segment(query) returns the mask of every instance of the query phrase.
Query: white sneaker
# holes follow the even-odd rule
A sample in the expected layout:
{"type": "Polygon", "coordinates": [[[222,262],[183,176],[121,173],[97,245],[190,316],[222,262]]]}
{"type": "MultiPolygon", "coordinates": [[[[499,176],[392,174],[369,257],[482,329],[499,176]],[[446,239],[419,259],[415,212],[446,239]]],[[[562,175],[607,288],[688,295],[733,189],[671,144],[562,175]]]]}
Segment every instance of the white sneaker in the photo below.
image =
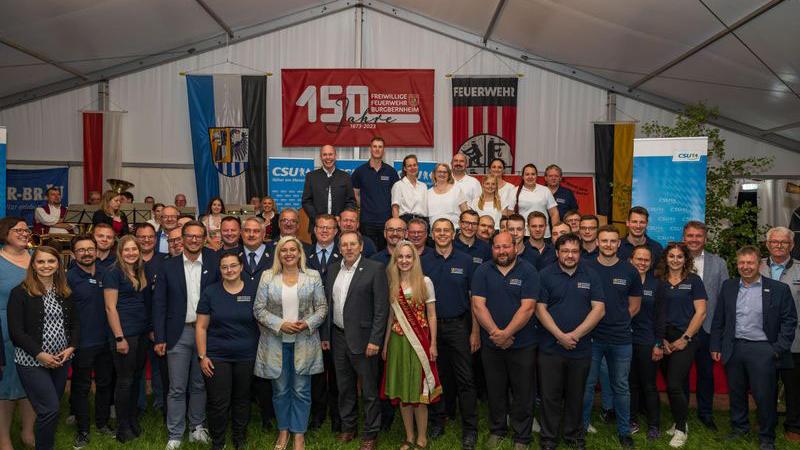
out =
{"type": "Polygon", "coordinates": [[[179,440],[169,440],[166,446],[166,450],[175,450],[181,447],[181,441],[179,440]]]}
{"type": "Polygon", "coordinates": [[[190,432],[189,441],[191,443],[197,442],[205,444],[210,444],[211,442],[207,429],[206,429],[201,426],[197,426],[194,431],[190,432]]]}
{"type": "Polygon", "coordinates": [[[669,429],[665,431],[665,433],[664,434],[668,436],[673,436],[675,432],[676,426],[676,425],[674,422],[669,429]]]}
{"type": "Polygon", "coordinates": [[[598,430],[591,424],[590,423],[587,427],[586,432],[592,434],[594,434],[598,433],[598,430]]]}
{"type": "Polygon", "coordinates": [[[69,415],[66,419],[65,421],[66,425],[75,425],[76,423],[76,416],[74,415],[69,415]]]}
{"type": "Polygon", "coordinates": [[[686,443],[688,439],[687,433],[681,431],[676,429],[672,438],[670,441],[669,445],[674,448],[678,448],[683,447],[686,443]]]}
{"type": "Polygon", "coordinates": [[[540,433],[541,431],[541,427],[537,419],[534,416],[532,427],[532,432],[535,433],[540,433]]]}

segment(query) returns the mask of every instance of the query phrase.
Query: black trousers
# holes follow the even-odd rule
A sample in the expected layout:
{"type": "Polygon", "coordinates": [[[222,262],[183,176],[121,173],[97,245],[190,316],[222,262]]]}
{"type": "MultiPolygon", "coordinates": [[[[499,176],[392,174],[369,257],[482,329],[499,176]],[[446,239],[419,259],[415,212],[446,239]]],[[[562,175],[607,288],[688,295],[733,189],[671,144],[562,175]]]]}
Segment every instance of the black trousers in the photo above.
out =
{"type": "MultiPolygon", "coordinates": [[[[713,370],[714,364],[710,354],[710,335],[702,327],[693,340],[697,342],[697,349],[695,357],[695,363],[697,378],[696,390],[697,410],[698,417],[705,419],[713,418],[714,380],[714,375],[713,370]]],[[[689,385],[687,380],[686,387],[686,393],[688,398],[689,390],[689,385]]]]}
{"type": "Polygon", "coordinates": [[[775,437],[775,428],[777,424],[777,374],[776,361],[772,347],[768,342],[754,342],[737,340],[734,345],[734,350],[725,366],[729,389],[731,428],[743,432],[749,432],[748,390],[751,392],[756,405],[760,442],[774,443],[775,437]]]}
{"type": "Polygon", "coordinates": [[[251,382],[251,388],[254,394],[254,398],[258,405],[261,417],[262,426],[268,426],[275,417],[274,409],[272,399],[272,384],[271,380],[264,379],[253,375],[251,382]]]}
{"type": "Polygon", "coordinates": [[[63,366],[55,369],[49,369],[42,367],[32,367],[17,365],[17,369],[21,383],[36,414],[35,431],[36,450],[51,450],[55,448],[55,436],[58,423],[60,400],[65,388],[69,366],[69,362],[63,366]]]}
{"type": "Polygon", "coordinates": [[[364,421],[362,437],[367,440],[376,438],[381,426],[381,405],[379,395],[380,359],[378,355],[368,358],[364,353],[356,354],[349,351],[345,337],[344,331],[334,326],[332,333],[332,350],[334,354],[334,364],[339,395],[338,402],[342,425],[342,432],[356,433],[358,426],[358,402],[357,379],[361,377],[361,395],[364,412],[364,421]]]}
{"type": "Polygon", "coordinates": [[[800,353],[793,353],[792,356],[794,364],[794,368],[790,369],[780,370],[780,375],[782,382],[783,380],[786,405],[786,412],[784,422],[784,430],[787,432],[800,433],[800,353]]]}
{"type": "Polygon", "coordinates": [[[370,238],[374,243],[376,247],[376,252],[380,252],[382,250],[386,248],[387,244],[384,236],[384,232],[385,224],[383,223],[378,224],[366,223],[362,222],[360,226],[360,230],[361,234],[370,238]]]}
{"type": "Polygon", "coordinates": [[[652,355],[653,345],[648,345],[634,344],[629,379],[631,398],[631,405],[630,407],[631,419],[634,420],[640,412],[644,412],[646,416],[649,427],[659,427],[660,419],[660,411],[659,396],[656,385],[657,373],[657,362],[652,361],[652,355]]]}
{"type": "Polygon", "coordinates": [[[697,348],[697,342],[693,340],[692,342],[688,343],[685,349],[680,351],[674,352],[664,357],[663,369],[667,385],[667,390],[671,411],[677,430],[686,432],[686,422],[688,414],[689,403],[688,398],[684,390],[684,386],[688,381],[690,368],[694,360],[697,348]]]}
{"type": "Polygon", "coordinates": [[[341,431],[341,420],[338,408],[338,391],[336,383],[336,376],[333,361],[332,350],[327,350],[323,352],[323,359],[325,371],[322,373],[313,375],[311,383],[311,395],[312,399],[310,423],[316,426],[321,425],[330,414],[332,431],[337,432],[341,431]]]}
{"type": "Polygon", "coordinates": [[[533,406],[536,382],[536,361],[537,347],[533,345],[527,347],[514,349],[510,348],[504,350],[484,345],[481,350],[487,385],[489,413],[489,426],[491,434],[505,437],[509,424],[512,430],[514,442],[526,445],[531,442],[531,430],[533,418],[533,406]],[[508,398],[509,388],[511,393],[510,407],[508,398]]]}
{"type": "Polygon", "coordinates": [[[226,432],[229,416],[231,421],[231,433],[234,446],[238,448],[246,441],[246,433],[250,418],[250,400],[251,382],[253,378],[254,360],[229,362],[212,360],[214,367],[212,378],[204,376],[206,386],[207,402],[207,420],[213,448],[220,449],[224,447],[226,439],[226,432]]]}
{"type": "Polygon", "coordinates": [[[540,416],[541,424],[541,432],[540,437],[542,446],[546,444],[555,445],[559,442],[558,436],[559,430],[563,425],[563,436],[565,441],[572,445],[585,441],[585,430],[582,423],[583,405],[586,381],[588,377],[591,365],[591,357],[576,359],[568,358],[559,354],[540,352],[538,356],[538,369],[540,384],[540,394],[542,409],[540,416]]]}
{"type": "Polygon", "coordinates": [[[469,334],[465,320],[462,316],[461,318],[437,321],[437,344],[439,356],[436,362],[443,388],[443,400],[431,405],[430,421],[440,426],[444,425],[445,418],[451,410],[455,412],[456,404],[460,404],[463,434],[477,433],[477,399],[472,370],[472,356],[469,346],[469,334]]]}
{"type": "MultiPolygon", "coordinates": [[[[145,365],[147,346],[147,338],[145,334],[135,336],[125,336],[129,348],[127,353],[123,355],[112,349],[112,357],[117,375],[115,394],[117,425],[117,430],[127,432],[133,430],[137,423],[138,417],[138,402],[140,386],[140,381],[145,365]]],[[[114,348],[116,343],[111,343],[114,348]]]]}
{"type": "Polygon", "coordinates": [[[88,433],[90,429],[89,396],[92,380],[93,371],[96,387],[94,411],[95,415],[95,427],[100,428],[107,426],[109,422],[112,387],[111,383],[113,368],[112,354],[107,344],[77,349],[72,362],[72,378],[70,396],[70,406],[76,418],[78,432],[88,433]]]}

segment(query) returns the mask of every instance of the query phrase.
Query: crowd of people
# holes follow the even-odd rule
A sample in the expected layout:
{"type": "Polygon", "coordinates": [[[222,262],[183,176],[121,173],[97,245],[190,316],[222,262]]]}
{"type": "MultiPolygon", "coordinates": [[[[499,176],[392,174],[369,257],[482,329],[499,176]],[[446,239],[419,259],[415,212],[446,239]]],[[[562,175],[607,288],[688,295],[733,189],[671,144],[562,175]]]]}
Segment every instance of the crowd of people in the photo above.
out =
{"type": "MultiPolygon", "coordinates": [[[[553,164],[544,170],[546,185],[537,184],[537,166],[525,164],[519,187],[503,179],[505,163],[495,159],[481,182],[467,173],[467,159],[460,154],[434,168],[432,189],[420,181],[417,157],[407,155],[400,175],[383,161],[384,141],[377,137],[370,144],[370,159],[350,175],[336,167],[335,147],[320,148],[321,167],[307,174],[301,205],[310,221],[311,243],[299,240],[300,213],[290,207],[278,212],[271,197],[251,199],[257,216],[227,215],[223,198],[213,198],[199,219],[184,213],[187,197],[179,193],[170,206],[148,199],[154,214],[149,222],[131,224],[119,205],[132,199],[113,191],[102,194],[91,232],[71,238],[69,266],[59,250],[47,244],[29,248],[33,232],[22,217],[0,219],[0,319],[2,323],[0,402],[0,450],[11,449],[10,428],[15,409],[20,409],[21,441],[38,449],[53,449],[60,415],[76,426],[73,448],[89,444],[91,425],[125,444],[141,435],[146,360],[150,361],[153,404],[164,416],[167,450],[180,448],[185,439],[224,449],[229,425],[233,448],[245,448],[253,399],[265,430],[277,428],[276,450],[305,448],[305,433],[328,423],[340,443],[360,440],[360,450],[375,449],[380,432],[389,429],[398,410],[405,433],[402,450],[422,448],[443,435],[448,419],[460,416],[461,448],[477,448],[479,400],[488,404],[488,436],[480,446],[493,449],[509,438],[515,449],[528,449],[537,433],[540,449],[586,448],[586,434],[598,432],[591,420],[614,421],[621,448],[633,448],[635,432],[654,442],[666,435],[673,449],[689,444],[689,369],[695,364],[698,421],[714,433],[714,361],[724,363],[729,391],[731,440],[749,435],[748,393],[757,407],[759,448],[775,449],[779,377],[783,381],[786,409],[783,425],[786,439],[800,442],[800,336],[796,336],[800,281],[800,263],[790,257],[795,235],[785,227],[771,228],[765,237],[768,256],[755,245],[745,245],[736,253],[737,274],[730,278],[725,261],[705,250],[707,226],[698,220],[685,223],[682,241],[663,246],[647,235],[648,211],[638,205],[629,210],[625,236],[593,215],[580,214],[573,193],[561,185],[561,169],[553,164]],[[672,425],[663,429],[656,375],[663,373],[672,425]],[[58,414],[70,366],[72,371],[68,414],[58,414]],[[93,415],[89,399],[93,379],[95,386],[93,415]],[[594,408],[599,383],[601,408],[594,408]]],[[[38,234],[75,231],[64,220],[59,189],[51,188],[33,226],[38,234]]]]}

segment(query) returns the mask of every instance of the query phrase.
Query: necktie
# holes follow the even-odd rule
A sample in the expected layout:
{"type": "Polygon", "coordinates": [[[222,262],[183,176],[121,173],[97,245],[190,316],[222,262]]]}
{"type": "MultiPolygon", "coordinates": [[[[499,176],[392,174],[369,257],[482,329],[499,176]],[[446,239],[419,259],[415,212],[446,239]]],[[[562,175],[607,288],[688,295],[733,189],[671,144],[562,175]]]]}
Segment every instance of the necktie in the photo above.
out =
{"type": "Polygon", "coordinates": [[[254,252],[250,252],[249,255],[249,259],[250,273],[255,272],[257,264],[255,259],[256,253],[254,252]]]}
{"type": "Polygon", "coordinates": [[[321,249],[320,262],[321,266],[323,269],[326,265],[326,249],[324,248],[321,249]]]}

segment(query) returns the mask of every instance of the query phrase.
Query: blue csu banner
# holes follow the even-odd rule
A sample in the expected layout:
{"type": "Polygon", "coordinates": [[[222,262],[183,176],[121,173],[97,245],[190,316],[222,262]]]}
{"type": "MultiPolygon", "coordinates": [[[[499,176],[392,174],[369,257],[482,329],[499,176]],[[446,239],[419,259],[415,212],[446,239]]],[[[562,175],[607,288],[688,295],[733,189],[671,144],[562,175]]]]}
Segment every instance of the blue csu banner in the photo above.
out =
{"type": "Polygon", "coordinates": [[[35,207],[43,206],[46,201],[46,190],[53,185],[61,188],[62,198],[62,204],[66,204],[68,197],[68,168],[64,168],[28,170],[20,170],[12,169],[7,171],[6,206],[6,213],[10,216],[22,216],[32,227],[35,207]]]}
{"type": "Polygon", "coordinates": [[[634,139],[632,194],[632,205],[645,207],[649,213],[648,235],[662,244],[682,239],[683,225],[690,220],[705,221],[706,178],[708,137],[692,137],[690,138],[668,138],[634,139]]]}
{"type": "Polygon", "coordinates": [[[305,158],[276,158],[270,157],[268,161],[269,179],[269,194],[275,201],[277,210],[281,210],[287,207],[296,208],[300,208],[305,179],[305,175],[314,169],[314,160],[305,158]]]}
{"type": "MultiPolygon", "coordinates": [[[[418,165],[419,169],[418,179],[426,184],[430,189],[433,185],[433,173],[435,168],[436,162],[434,161],[418,161],[418,165]]],[[[397,170],[398,174],[400,174],[402,167],[402,161],[394,161],[393,167],[397,170]]]]}
{"type": "Polygon", "coordinates": [[[7,129],[4,127],[0,127],[0,217],[6,217],[6,186],[7,150],[7,129]]]}

